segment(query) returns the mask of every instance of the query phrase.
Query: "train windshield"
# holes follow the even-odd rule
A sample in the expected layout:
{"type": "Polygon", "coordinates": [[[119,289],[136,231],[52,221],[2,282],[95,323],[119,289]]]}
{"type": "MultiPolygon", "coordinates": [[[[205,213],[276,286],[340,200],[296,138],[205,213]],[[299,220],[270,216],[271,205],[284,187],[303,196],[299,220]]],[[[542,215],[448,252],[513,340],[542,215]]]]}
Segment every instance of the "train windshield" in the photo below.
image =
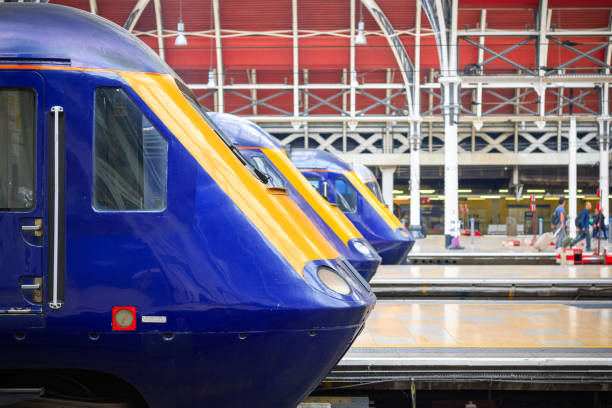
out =
{"type": "Polygon", "coordinates": [[[265,184],[269,184],[270,177],[261,171],[245,158],[243,154],[239,150],[207,114],[202,106],[200,105],[192,91],[180,81],[175,79],[176,83],[183,95],[219,137],[242,163],[260,180],[265,184]]]}
{"type": "Polygon", "coordinates": [[[372,192],[381,203],[384,202],[383,199],[381,190],[379,185],[377,181],[375,180],[371,180],[373,181],[366,181],[365,183],[366,185],[372,192]]]}

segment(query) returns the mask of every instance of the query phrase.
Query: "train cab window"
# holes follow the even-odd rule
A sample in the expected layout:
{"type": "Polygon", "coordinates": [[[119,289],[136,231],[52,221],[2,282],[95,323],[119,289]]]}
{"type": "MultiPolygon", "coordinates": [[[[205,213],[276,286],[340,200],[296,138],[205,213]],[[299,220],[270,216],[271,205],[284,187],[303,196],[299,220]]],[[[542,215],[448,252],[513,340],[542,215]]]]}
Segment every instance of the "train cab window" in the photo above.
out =
{"type": "Polygon", "coordinates": [[[121,88],[97,88],[95,98],[94,187],[94,209],[102,211],[162,211],[166,206],[168,143],[150,122],[130,97],[121,88]]]}
{"type": "Polygon", "coordinates": [[[35,185],[36,163],[35,155],[36,133],[36,94],[32,89],[18,88],[0,88],[0,211],[24,211],[33,209],[35,204],[35,185]]]}
{"type": "Polygon", "coordinates": [[[284,178],[279,173],[276,169],[262,153],[247,153],[245,154],[243,153],[250,164],[257,169],[268,178],[267,185],[275,187],[288,188],[284,178]]]}
{"type": "Polygon", "coordinates": [[[384,202],[380,188],[379,183],[375,180],[371,180],[373,181],[366,181],[365,183],[366,185],[379,201],[382,203],[384,202]]]}
{"type": "Polygon", "coordinates": [[[317,177],[309,177],[307,179],[310,184],[315,190],[319,191],[320,185],[320,179],[317,177]]]}
{"type": "Polygon", "coordinates": [[[336,177],[335,184],[336,194],[336,198],[337,204],[340,210],[344,212],[355,212],[357,208],[357,192],[349,183],[344,177],[336,177]]]}

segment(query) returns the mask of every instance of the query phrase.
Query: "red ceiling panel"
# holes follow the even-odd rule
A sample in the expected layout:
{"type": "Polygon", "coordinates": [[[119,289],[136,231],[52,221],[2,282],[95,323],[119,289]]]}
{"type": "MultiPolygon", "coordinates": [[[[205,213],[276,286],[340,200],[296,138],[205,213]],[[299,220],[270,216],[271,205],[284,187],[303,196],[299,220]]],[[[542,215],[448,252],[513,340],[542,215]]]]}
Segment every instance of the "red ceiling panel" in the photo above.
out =
{"type": "Polygon", "coordinates": [[[506,29],[504,30],[517,29],[521,30],[525,29],[526,25],[529,25],[532,30],[535,26],[535,9],[492,9],[487,11],[486,21],[487,21],[487,29],[506,29]]]}
{"type": "MultiPolygon", "coordinates": [[[[335,1],[298,1],[298,28],[301,30],[316,30],[323,31],[343,29],[348,29],[350,25],[350,2],[347,0],[337,0],[335,1]]],[[[359,20],[359,7],[357,7],[356,14],[356,21],[359,20]]],[[[288,28],[291,29],[291,15],[289,15],[288,24],[288,28]]],[[[367,9],[363,9],[363,13],[368,13],[367,9]]],[[[289,0],[289,10],[291,10],[291,3],[289,0]]]]}
{"type": "Polygon", "coordinates": [[[377,3],[395,29],[398,30],[407,30],[415,27],[416,17],[416,3],[412,1],[400,0],[378,0],[377,3]]]}
{"type": "MultiPolygon", "coordinates": [[[[225,29],[238,30],[266,31],[291,30],[292,24],[291,0],[269,1],[233,0],[221,0],[220,6],[221,27],[225,29]]],[[[205,0],[201,3],[209,4],[211,0],[205,0]]],[[[197,2],[200,0],[190,0],[197,2]]]]}
{"type": "Polygon", "coordinates": [[[229,67],[273,69],[284,69],[291,70],[292,66],[292,44],[291,39],[273,37],[253,36],[248,37],[240,37],[223,39],[223,63],[229,67]]]}
{"type": "MultiPolygon", "coordinates": [[[[344,68],[349,66],[350,50],[350,43],[348,39],[327,36],[319,37],[304,38],[299,41],[299,56],[300,66],[304,68],[344,68]]],[[[355,48],[359,51],[361,46],[355,48]]]]}
{"type": "Polygon", "coordinates": [[[553,25],[558,29],[581,29],[604,28],[608,27],[612,3],[610,3],[608,9],[572,9],[570,10],[556,9],[552,11],[551,22],[551,26],[553,25]]]}

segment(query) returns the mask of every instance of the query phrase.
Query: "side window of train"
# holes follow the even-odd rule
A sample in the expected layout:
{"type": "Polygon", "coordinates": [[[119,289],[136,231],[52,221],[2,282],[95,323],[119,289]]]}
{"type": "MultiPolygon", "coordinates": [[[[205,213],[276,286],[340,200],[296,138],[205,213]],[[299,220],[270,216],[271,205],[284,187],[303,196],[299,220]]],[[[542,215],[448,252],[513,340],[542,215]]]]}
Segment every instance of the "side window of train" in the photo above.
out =
{"type": "Polygon", "coordinates": [[[344,212],[355,212],[357,208],[357,192],[349,183],[344,177],[338,176],[335,181],[336,197],[337,204],[340,210],[344,212]]]}
{"type": "Polygon", "coordinates": [[[35,203],[35,186],[36,164],[35,158],[36,132],[36,95],[34,90],[25,88],[0,88],[0,211],[22,211],[33,210],[35,203]]]}
{"type": "Polygon", "coordinates": [[[95,102],[94,171],[94,191],[93,204],[95,209],[101,211],[161,211],[166,208],[168,143],[155,127],[150,122],[132,99],[120,88],[103,88],[96,89],[95,102]]]}

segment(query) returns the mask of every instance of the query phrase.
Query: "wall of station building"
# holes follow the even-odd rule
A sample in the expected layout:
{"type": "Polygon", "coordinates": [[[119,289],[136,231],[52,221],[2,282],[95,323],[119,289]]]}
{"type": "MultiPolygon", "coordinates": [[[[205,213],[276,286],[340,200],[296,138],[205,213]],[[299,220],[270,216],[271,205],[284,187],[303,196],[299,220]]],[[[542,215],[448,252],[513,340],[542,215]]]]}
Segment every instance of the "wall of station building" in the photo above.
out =
{"type": "MultiPolygon", "coordinates": [[[[505,197],[490,199],[475,197],[460,197],[459,202],[461,207],[460,218],[466,230],[470,225],[469,218],[474,218],[476,230],[484,234],[506,234],[506,223],[508,217],[513,217],[516,221],[519,234],[533,234],[532,212],[530,210],[530,196],[523,196],[518,202],[515,197],[505,197]],[[464,211],[467,206],[467,213],[464,211]]],[[[422,224],[428,234],[442,234],[444,225],[444,201],[436,197],[422,196],[421,201],[422,224]]],[[[541,197],[536,198],[536,231],[540,231],[538,218],[542,218],[544,232],[551,230],[550,223],[550,218],[558,203],[559,196],[551,196],[541,197]]],[[[410,199],[399,200],[395,199],[394,204],[394,213],[408,225],[410,225],[410,199]]],[[[591,213],[595,213],[597,197],[591,196],[586,196],[577,199],[577,215],[584,208],[586,201],[591,201],[592,205],[591,213]]],[[[568,211],[568,205],[566,200],[566,211],[568,211]]]]}

